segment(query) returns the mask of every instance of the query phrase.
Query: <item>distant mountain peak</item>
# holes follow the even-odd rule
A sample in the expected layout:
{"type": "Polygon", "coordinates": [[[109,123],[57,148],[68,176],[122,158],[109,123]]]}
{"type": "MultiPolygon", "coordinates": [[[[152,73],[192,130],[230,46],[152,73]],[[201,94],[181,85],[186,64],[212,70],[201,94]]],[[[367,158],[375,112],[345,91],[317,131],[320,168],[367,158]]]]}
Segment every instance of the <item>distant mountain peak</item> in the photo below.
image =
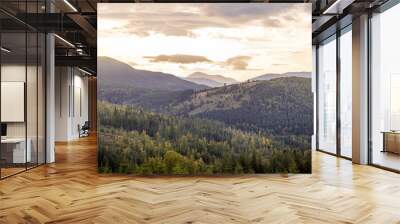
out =
{"type": "Polygon", "coordinates": [[[249,80],[255,80],[253,81],[260,80],[269,80],[277,78],[288,77],[296,77],[307,78],[311,78],[311,72],[287,72],[285,73],[269,73],[258,76],[251,79],[249,80]]]}
{"type": "Polygon", "coordinates": [[[221,83],[221,85],[226,84],[231,84],[238,83],[238,81],[232,78],[227,77],[222,75],[210,75],[203,72],[194,72],[187,76],[187,78],[191,79],[195,79],[212,80],[210,81],[221,83]]]}
{"type": "Polygon", "coordinates": [[[189,77],[196,78],[196,76],[209,76],[209,75],[203,72],[194,72],[189,75],[187,76],[189,77]]]}
{"type": "Polygon", "coordinates": [[[115,63],[121,63],[127,65],[128,65],[128,64],[117,59],[112,57],[106,56],[98,56],[97,59],[98,61],[103,62],[107,61],[111,61],[115,63]]]}
{"type": "Polygon", "coordinates": [[[116,59],[108,57],[98,57],[98,78],[100,85],[134,87],[144,89],[146,89],[176,91],[184,90],[203,89],[207,88],[207,86],[194,83],[180,78],[171,74],[160,72],[156,72],[144,70],[135,69],[130,65],[116,59]]]}

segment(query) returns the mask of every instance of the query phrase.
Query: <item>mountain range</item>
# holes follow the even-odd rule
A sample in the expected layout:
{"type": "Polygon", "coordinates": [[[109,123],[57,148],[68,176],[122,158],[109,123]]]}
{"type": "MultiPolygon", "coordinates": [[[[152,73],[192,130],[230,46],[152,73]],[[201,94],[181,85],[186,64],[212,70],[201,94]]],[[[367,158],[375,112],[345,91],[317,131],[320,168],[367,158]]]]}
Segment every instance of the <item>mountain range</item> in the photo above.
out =
{"type": "MultiPolygon", "coordinates": [[[[256,132],[263,132],[277,136],[285,136],[285,141],[294,141],[300,144],[298,140],[286,136],[299,135],[309,136],[312,132],[312,120],[313,106],[310,73],[305,72],[278,74],[266,74],[255,78],[249,82],[235,83],[235,80],[219,76],[208,75],[204,73],[196,73],[188,76],[192,81],[185,80],[171,74],[134,69],[125,63],[109,58],[99,57],[98,74],[99,86],[98,99],[115,104],[126,105],[133,105],[145,109],[168,115],[188,117],[197,117],[220,121],[224,123],[246,131],[256,132]],[[230,83],[230,85],[215,86],[222,81],[230,83]],[[199,80],[205,81],[200,84],[199,80]]],[[[303,142],[308,144],[308,140],[303,142]]]]}
{"type": "Polygon", "coordinates": [[[161,90],[170,91],[192,90],[196,90],[208,88],[208,86],[203,85],[188,81],[177,77],[171,74],[166,73],[149,71],[145,70],[139,70],[134,68],[127,64],[109,57],[98,57],[98,80],[100,85],[116,86],[123,87],[133,87],[143,89],[161,90]]]}
{"type": "MultiPolygon", "coordinates": [[[[171,74],[160,72],[156,72],[136,69],[125,63],[109,57],[98,57],[98,78],[100,85],[104,84],[113,86],[128,87],[134,87],[142,89],[162,90],[169,91],[194,90],[200,90],[210,88],[221,87],[225,85],[230,85],[239,83],[237,80],[220,75],[211,75],[201,72],[195,72],[184,78],[181,78],[171,74]]],[[[273,73],[264,74],[251,79],[249,81],[262,81],[285,77],[294,77],[311,78],[311,72],[288,72],[283,74],[273,73]]]]}
{"type": "Polygon", "coordinates": [[[230,78],[220,75],[209,75],[205,73],[201,72],[194,72],[184,79],[198,84],[205,85],[211,87],[220,87],[225,85],[229,85],[233,84],[238,83],[238,81],[234,79],[230,78]]]}
{"type": "Polygon", "coordinates": [[[269,80],[277,78],[290,77],[296,77],[307,78],[311,78],[311,73],[309,72],[289,72],[285,73],[280,73],[282,74],[276,73],[270,73],[258,76],[249,80],[253,81],[256,81],[269,80]]]}

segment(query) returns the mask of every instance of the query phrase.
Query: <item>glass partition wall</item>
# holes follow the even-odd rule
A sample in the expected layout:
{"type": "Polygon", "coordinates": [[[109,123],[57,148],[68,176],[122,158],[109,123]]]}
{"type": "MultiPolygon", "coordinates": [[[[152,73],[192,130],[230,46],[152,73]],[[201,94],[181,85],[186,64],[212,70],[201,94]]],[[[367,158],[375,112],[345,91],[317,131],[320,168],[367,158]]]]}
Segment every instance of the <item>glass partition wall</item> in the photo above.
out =
{"type": "Polygon", "coordinates": [[[397,27],[400,20],[400,3],[381,13],[373,15],[371,19],[371,62],[370,107],[370,137],[372,142],[370,152],[370,163],[382,167],[398,171],[400,171],[400,65],[399,61],[400,43],[400,34],[397,27]]]}
{"type": "Polygon", "coordinates": [[[352,102],[352,49],[352,43],[351,24],[320,43],[319,42],[317,53],[317,96],[317,148],[318,150],[350,159],[352,156],[352,102]]]}
{"type": "Polygon", "coordinates": [[[25,149],[30,146],[30,143],[26,144],[27,140],[26,114],[25,98],[26,92],[26,79],[27,75],[26,70],[26,35],[24,32],[8,33],[1,33],[1,45],[2,49],[1,64],[1,104],[0,108],[1,112],[1,142],[0,146],[1,152],[1,178],[26,170],[26,161],[30,163],[30,151],[25,149]]]}
{"type": "MultiPolygon", "coordinates": [[[[14,20],[7,15],[0,13],[0,45],[1,49],[0,66],[0,89],[1,95],[0,99],[1,103],[0,108],[1,133],[0,156],[0,178],[2,179],[15,174],[45,163],[45,65],[45,35],[24,24],[16,21],[12,30],[8,29],[7,24],[1,22],[7,18],[9,22],[14,20]]],[[[25,7],[22,1],[18,6],[25,7]]],[[[30,10],[36,9],[31,4],[30,10]]]]}

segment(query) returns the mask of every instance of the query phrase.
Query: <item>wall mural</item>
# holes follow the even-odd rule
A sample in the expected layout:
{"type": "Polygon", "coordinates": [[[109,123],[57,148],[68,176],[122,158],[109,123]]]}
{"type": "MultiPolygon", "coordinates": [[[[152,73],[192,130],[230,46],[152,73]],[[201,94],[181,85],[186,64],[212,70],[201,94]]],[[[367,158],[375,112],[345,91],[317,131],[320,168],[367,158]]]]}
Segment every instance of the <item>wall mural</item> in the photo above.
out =
{"type": "Polygon", "coordinates": [[[98,110],[99,124],[98,169],[100,173],[121,173],[143,175],[193,175],[273,173],[311,173],[311,136],[313,132],[313,98],[311,87],[311,4],[269,4],[263,3],[229,4],[104,4],[98,4],[98,110]]]}

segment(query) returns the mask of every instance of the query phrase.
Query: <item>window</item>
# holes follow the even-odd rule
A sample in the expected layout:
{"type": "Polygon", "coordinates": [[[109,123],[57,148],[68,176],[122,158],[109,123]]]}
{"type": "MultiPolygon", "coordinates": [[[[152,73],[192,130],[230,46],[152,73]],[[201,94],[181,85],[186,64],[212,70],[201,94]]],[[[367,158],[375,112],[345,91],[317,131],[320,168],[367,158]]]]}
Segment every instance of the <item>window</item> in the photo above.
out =
{"type": "Polygon", "coordinates": [[[399,4],[379,14],[375,14],[371,19],[372,60],[371,87],[371,131],[371,138],[372,142],[371,155],[373,164],[397,170],[400,170],[400,105],[399,101],[400,97],[400,65],[399,61],[400,43],[399,44],[400,34],[397,29],[400,18],[400,4],[399,4]]]}
{"type": "Polygon", "coordinates": [[[393,130],[400,130],[400,102],[399,98],[400,94],[400,73],[396,74],[391,74],[390,81],[390,129],[393,130]]]}
{"type": "Polygon", "coordinates": [[[324,43],[319,46],[318,51],[318,111],[319,115],[318,130],[318,149],[332,153],[336,153],[336,83],[336,36],[333,36],[324,43]]]}
{"type": "Polygon", "coordinates": [[[340,123],[340,141],[341,145],[340,150],[341,156],[352,158],[352,37],[351,26],[350,26],[342,30],[340,38],[340,123]]]}

